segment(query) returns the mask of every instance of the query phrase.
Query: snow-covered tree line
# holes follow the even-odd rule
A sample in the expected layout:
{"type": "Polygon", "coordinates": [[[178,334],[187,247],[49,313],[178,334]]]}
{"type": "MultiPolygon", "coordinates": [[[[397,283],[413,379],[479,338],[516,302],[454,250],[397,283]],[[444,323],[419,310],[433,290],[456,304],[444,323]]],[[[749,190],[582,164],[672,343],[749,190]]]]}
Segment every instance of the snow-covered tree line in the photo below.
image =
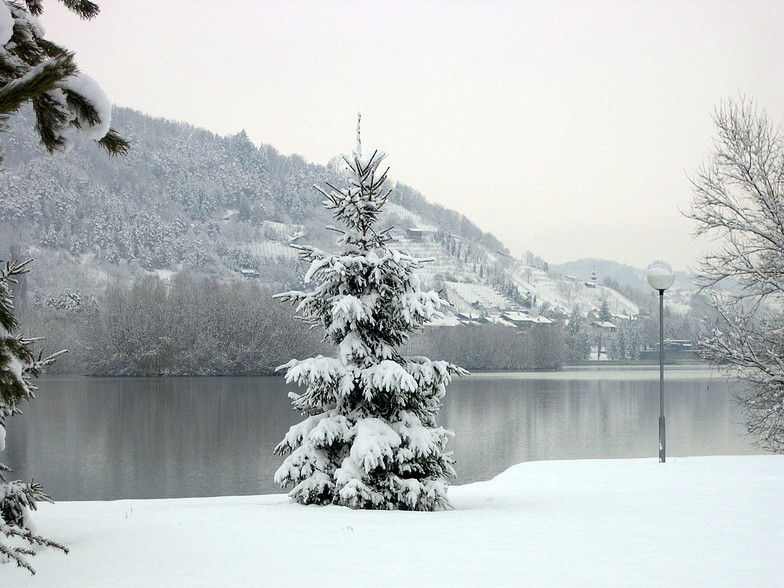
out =
{"type": "Polygon", "coordinates": [[[154,276],[139,279],[129,288],[111,287],[95,306],[80,318],[82,345],[71,352],[80,356],[80,369],[92,374],[107,375],[248,375],[271,374],[275,368],[294,354],[316,353],[325,349],[320,336],[304,324],[291,325],[291,310],[272,300],[272,291],[250,281],[222,284],[213,279],[196,280],[185,275],[176,275],[168,285],[154,276]]]}
{"type": "MultiPolygon", "coordinates": [[[[289,357],[325,351],[320,335],[299,322],[290,325],[291,310],[270,300],[272,289],[261,281],[247,280],[225,283],[181,273],[166,281],[154,276],[139,277],[131,286],[116,285],[95,296],[66,288],[56,296],[25,301],[24,292],[15,302],[28,307],[22,318],[29,332],[46,334],[46,349],[69,348],[69,353],[48,369],[51,373],[105,375],[267,375],[289,357]]],[[[522,329],[491,324],[476,324],[453,327],[426,327],[401,348],[405,354],[438,357],[471,370],[553,369],[590,360],[590,349],[597,344],[597,332],[577,308],[569,317],[555,317],[551,325],[535,325],[522,329]]],[[[658,320],[651,316],[634,320],[613,319],[617,331],[603,333],[602,342],[610,360],[632,361],[658,341],[658,320]]],[[[666,322],[666,338],[690,339],[677,316],[668,315],[666,322]]]]}
{"type": "Polygon", "coordinates": [[[445,447],[451,433],[438,426],[435,420],[450,377],[465,371],[449,362],[403,356],[398,348],[424,323],[440,315],[439,309],[446,303],[434,292],[422,291],[416,270],[421,262],[389,247],[389,233],[375,227],[389,193],[385,187],[386,173],[379,170],[385,154],[375,151],[368,155],[362,153],[358,130],[357,151],[343,158],[347,166],[345,187],[317,188],[327,208],[341,224],[338,253],[330,254],[311,246],[298,246],[302,258],[310,264],[306,278],[313,290],[287,292],[280,297],[296,304],[297,311],[308,323],[323,328],[326,340],[337,348],[336,356],[291,361],[285,365],[287,381],[306,387],[302,394],[290,393],[294,406],[306,419],[291,428],[275,452],[290,453],[276,473],[275,480],[283,486],[292,486],[289,496],[304,504],[340,504],[358,508],[428,510],[447,507],[448,479],[454,475],[453,462],[445,447]]]}
{"type": "MultiPolygon", "coordinates": [[[[429,356],[436,356],[471,370],[514,370],[537,369],[558,369],[566,363],[569,350],[567,338],[561,325],[534,325],[529,328],[522,329],[491,324],[428,328],[423,332],[413,337],[404,348],[406,353],[429,356]]],[[[579,362],[586,358],[580,357],[579,362]]]]}
{"type": "Polygon", "coordinates": [[[775,452],[784,452],[784,128],[774,125],[752,100],[727,101],[716,110],[714,117],[717,132],[714,149],[705,165],[692,178],[694,201],[688,216],[697,223],[697,234],[718,237],[716,248],[704,256],[696,273],[702,288],[718,315],[709,325],[700,342],[703,354],[731,376],[737,377],[742,387],[736,396],[745,412],[748,431],[762,447],[775,452]]]}
{"type": "MultiPolygon", "coordinates": [[[[75,291],[68,291],[31,307],[24,316],[25,325],[32,332],[46,332],[46,349],[68,347],[69,353],[48,369],[51,373],[103,375],[265,375],[290,357],[326,351],[319,334],[296,321],[292,326],[290,309],[272,303],[269,286],[249,281],[224,284],[212,279],[198,280],[179,274],[168,284],[152,276],[140,278],[128,287],[114,286],[98,297],[84,296],[75,291]]],[[[562,325],[536,325],[526,330],[488,324],[426,328],[402,348],[406,354],[439,357],[468,369],[553,369],[588,359],[588,353],[579,351],[580,342],[574,342],[562,325]]],[[[584,337],[590,349],[589,334],[583,330],[584,337]]]]}
{"type": "MultiPolygon", "coordinates": [[[[40,142],[49,153],[69,150],[73,143],[73,137],[80,133],[96,141],[111,154],[125,153],[130,145],[111,128],[111,105],[98,85],[90,78],[78,70],[72,53],[45,38],[45,32],[37,18],[43,11],[42,0],[0,0],[0,131],[5,131],[8,118],[26,104],[31,102],[35,118],[35,130],[40,142]]],[[[20,335],[18,322],[15,316],[10,285],[26,272],[29,261],[10,260],[0,270],[0,451],[5,447],[5,420],[19,411],[22,403],[32,399],[35,388],[28,379],[55,356],[44,360],[33,355],[30,340],[20,335]]],[[[16,481],[8,482],[4,476],[0,480],[0,557],[8,559],[34,573],[27,557],[34,555],[37,546],[52,546],[67,552],[66,548],[35,533],[31,519],[31,511],[35,510],[37,501],[50,500],[37,483],[16,481]]],[[[98,6],[87,0],[62,0],[68,8],[83,18],[93,18],[98,12],[98,6]]],[[[12,205],[4,201],[0,206],[4,218],[9,218],[12,205]]],[[[0,463],[0,476],[12,470],[0,463]]]]}

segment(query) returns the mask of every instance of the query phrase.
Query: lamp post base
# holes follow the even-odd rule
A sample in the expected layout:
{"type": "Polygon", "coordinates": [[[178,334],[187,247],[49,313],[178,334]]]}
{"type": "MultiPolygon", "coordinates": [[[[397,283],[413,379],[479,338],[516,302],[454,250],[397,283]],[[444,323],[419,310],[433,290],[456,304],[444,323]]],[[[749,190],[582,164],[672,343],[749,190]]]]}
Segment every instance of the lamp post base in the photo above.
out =
{"type": "Polygon", "coordinates": [[[666,463],[666,446],[665,423],[665,418],[663,414],[659,418],[659,463],[666,463]]]}

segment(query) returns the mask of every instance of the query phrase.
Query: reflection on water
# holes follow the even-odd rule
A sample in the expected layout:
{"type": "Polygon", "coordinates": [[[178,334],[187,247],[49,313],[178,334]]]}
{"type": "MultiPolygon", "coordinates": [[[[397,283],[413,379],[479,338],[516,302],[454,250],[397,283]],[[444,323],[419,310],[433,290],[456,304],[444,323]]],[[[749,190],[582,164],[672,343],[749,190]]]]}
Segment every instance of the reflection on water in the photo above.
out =
{"type": "MultiPolygon", "coordinates": [[[[442,423],[457,432],[451,446],[455,453],[460,481],[467,482],[488,479],[511,466],[524,461],[560,459],[658,457],[659,370],[629,370],[510,374],[481,374],[453,383],[445,400],[442,423]]],[[[740,412],[730,394],[728,384],[707,370],[671,370],[665,376],[665,409],[668,456],[760,453],[745,436],[740,412]]]]}
{"type": "Polygon", "coordinates": [[[40,382],[36,400],[25,407],[25,414],[9,420],[8,443],[4,458],[20,478],[34,476],[55,499],[65,500],[200,496],[267,493],[281,491],[270,479],[282,460],[273,454],[273,449],[291,425],[299,421],[299,415],[292,411],[283,378],[78,378],[60,379],[48,378],[40,382]]]}
{"type": "MultiPolygon", "coordinates": [[[[38,398],[24,407],[25,414],[8,420],[7,448],[1,459],[15,469],[14,476],[24,480],[34,476],[56,500],[72,500],[232,495],[281,492],[271,477],[283,459],[273,454],[273,448],[300,417],[291,408],[283,378],[47,378],[40,381],[38,398]]],[[[440,421],[456,433],[449,445],[457,461],[458,484],[490,478],[516,463],[529,460],[593,458],[650,457],[658,456],[658,370],[586,370],[541,374],[481,374],[454,381],[448,389],[440,421]]],[[[667,370],[666,406],[668,456],[756,453],[743,434],[740,415],[726,383],[706,370],[667,370]]]]}

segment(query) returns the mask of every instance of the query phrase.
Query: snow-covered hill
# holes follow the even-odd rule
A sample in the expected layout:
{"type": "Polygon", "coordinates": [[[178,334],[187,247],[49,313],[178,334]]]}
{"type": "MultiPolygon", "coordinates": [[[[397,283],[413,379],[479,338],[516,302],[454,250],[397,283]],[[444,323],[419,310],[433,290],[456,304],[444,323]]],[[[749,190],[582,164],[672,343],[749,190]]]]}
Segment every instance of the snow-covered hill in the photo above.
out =
{"type": "MultiPolygon", "coordinates": [[[[309,243],[327,250],[334,246],[334,234],[324,228],[332,222],[313,185],[341,181],[338,168],[311,164],[296,156],[284,157],[269,145],[254,146],[244,133],[224,138],[184,124],[152,118],[128,109],[116,109],[112,122],[133,146],[128,156],[112,158],[81,139],[66,156],[50,157],[37,143],[29,110],[12,117],[9,131],[0,134],[0,142],[7,156],[0,182],[0,257],[30,256],[36,259],[28,285],[30,300],[41,305],[57,298],[66,290],[99,297],[108,284],[127,283],[144,273],[165,277],[181,271],[211,276],[221,280],[255,279],[284,290],[302,279],[304,268],[290,244],[309,243]]],[[[458,213],[430,203],[411,187],[395,182],[380,225],[394,227],[392,245],[418,258],[429,259],[420,272],[427,286],[446,292],[456,311],[482,315],[524,310],[531,314],[568,314],[577,306],[583,314],[596,310],[605,302],[613,315],[636,315],[637,305],[608,287],[586,284],[547,270],[547,264],[530,254],[527,261],[512,258],[502,243],[458,213]]]]}

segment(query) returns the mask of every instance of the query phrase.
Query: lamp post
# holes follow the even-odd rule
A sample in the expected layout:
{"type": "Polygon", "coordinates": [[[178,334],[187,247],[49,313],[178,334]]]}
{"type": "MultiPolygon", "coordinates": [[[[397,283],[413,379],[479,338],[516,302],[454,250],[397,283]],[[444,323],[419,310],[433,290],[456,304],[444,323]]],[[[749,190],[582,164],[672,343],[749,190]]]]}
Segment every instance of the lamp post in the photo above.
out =
{"type": "Polygon", "coordinates": [[[660,395],[659,402],[660,406],[659,427],[659,462],[663,464],[666,460],[666,441],[664,407],[664,348],[663,325],[663,307],[664,291],[672,285],[674,281],[674,272],[670,263],[663,259],[655,259],[649,265],[647,271],[647,279],[650,286],[659,292],[659,316],[660,336],[659,340],[660,378],[660,395]]]}

